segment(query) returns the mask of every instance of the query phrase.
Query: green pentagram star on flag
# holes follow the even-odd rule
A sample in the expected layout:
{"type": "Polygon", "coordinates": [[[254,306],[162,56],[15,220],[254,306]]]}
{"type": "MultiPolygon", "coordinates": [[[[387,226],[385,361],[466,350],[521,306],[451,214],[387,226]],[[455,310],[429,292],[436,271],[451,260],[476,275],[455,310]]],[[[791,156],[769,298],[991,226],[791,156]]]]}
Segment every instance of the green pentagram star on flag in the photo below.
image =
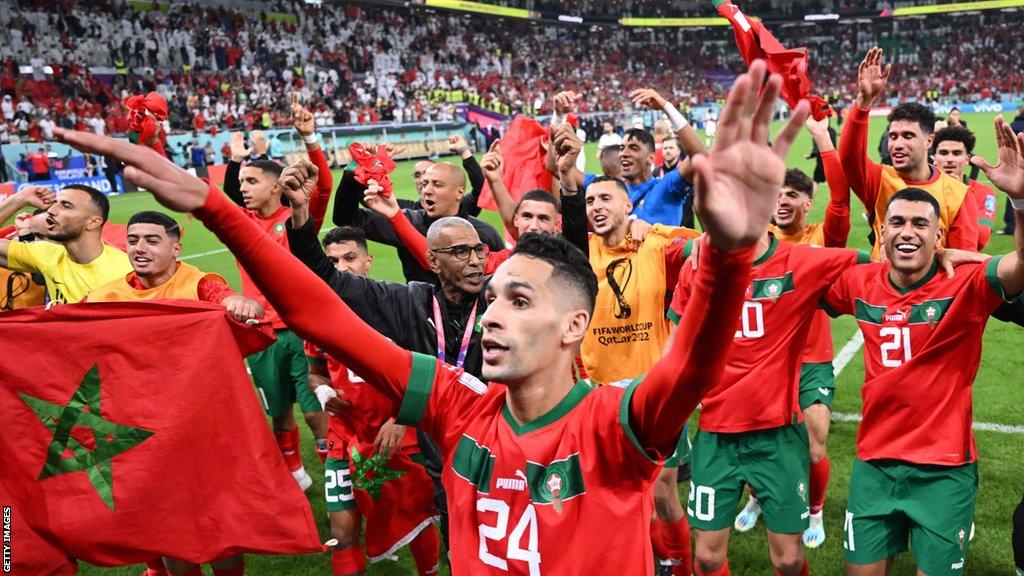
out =
{"type": "Polygon", "coordinates": [[[152,431],[125,425],[117,424],[103,418],[100,405],[100,380],[98,366],[93,364],[66,405],[60,405],[19,392],[21,398],[54,435],[47,450],[46,459],[38,478],[41,480],[66,473],[85,472],[91,484],[105,504],[113,511],[113,480],[111,460],[115,456],[129,450],[153,435],[152,431]],[[91,431],[91,440],[86,436],[81,436],[84,431],[91,431]]]}
{"type": "Polygon", "coordinates": [[[357,448],[353,447],[351,451],[352,455],[352,466],[354,473],[353,486],[357,489],[362,489],[367,491],[374,500],[379,499],[382,485],[386,482],[405,476],[405,472],[388,467],[387,462],[382,456],[375,454],[369,457],[365,457],[358,452],[357,448]]]}

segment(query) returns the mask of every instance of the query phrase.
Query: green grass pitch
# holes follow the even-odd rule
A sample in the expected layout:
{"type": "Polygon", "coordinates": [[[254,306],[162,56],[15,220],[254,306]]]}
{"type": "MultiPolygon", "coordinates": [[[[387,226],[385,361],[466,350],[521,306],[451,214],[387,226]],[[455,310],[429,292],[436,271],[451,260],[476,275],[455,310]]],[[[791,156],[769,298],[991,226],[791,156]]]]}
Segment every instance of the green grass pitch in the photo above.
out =
{"type": "MultiPolygon", "coordinates": [[[[1013,573],[1010,545],[1010,518],[1024,488],[1021,435],[979,431],[981,485],[976,514],[977,534],[968,557],[965,574],[986,576],[1013,573]]],[[[975,420],[1004,424],[1024,424],[1024,390],[1019,379],[1020,361],[1013,359],[1024,346],[1024,331],[993,319],[986,332],[984,357],[975,387],[975,420]]],[[[825,514],[828,539],[821,549],[807,551],[813,574],[826,575],[842,574],[842,531],[850,468],[854,454],[855,423],[834,421],[829,442],[832,471],[825,514]]],[[[224,275],[237,289],[238,276],[234,261],[219,242],[196,221],[185,223],[184,253],[195,266],[224,275]]],[[[733,572],[738,575],[772,574],[762,523],[752,533],[732,535],[729,556],[733,572]]],[[[324,554],[286,557],[248,556],[249,574],[280,575],[330,574],[330,556],[324,554]]],[[[323,501],[321,467],[313,451],[308,431],[297,414],[302,432],[305,463],[316,481],[308,493],[324,541],[330,537],[323,501]]],[[[839,377],[835,411],[848,413],[860,411],[859,387],[863,379],[863,366],[859,352],[839,377]]],[[[963,115],[979,138],[977,152],[994,161],[993,114],[967,114],[963,115]]],[[[159,208],[150,196],[141,192],[112,199],[112,219],[122,223],[135,211],[159,208]]],[[[372,277],[401,282],[401,269],[392,247],[372,246],[375,258],[372,277]]],[[[368,568],[369,575],[416,574],[408,551],[401,551],[399,563],[385,561],[368,568]]],[[[860,203],[853,199],[851,247],[867,248],[867,226],[860,203]]],[[[811,173],[813,162],[804,158],[812,146],[810,136],[804,131],[790,154],[789,165],[811,173]]],[[[400,196],[412,197],[411,162],[400,163],[393,176],[400,196]]],[[[837,352],[852,336],[856,327],[850,318],[833,321],[833,334],[837,352]]],[[[137,575],[143,567],[101,569],[83,565],[82,575],[137,575]]],[[[994,235],[987,252],[1000,255],[1013,249],[1011,237],[994,235]]],[[[913,558],[905,553],[895,563],[893,575],[913,575],[913,558]]],[[[874,146],[885,124],[882,118],[872,118],[870,141],[874,146]]],[[[822,219],[827,191],[823,189],[816,198],[813,219],[822,219]]],[[[588,166],[592,171],[598,168],[595,145],[587,144],[588,166]]],[[[490,223],[501,225],[495,213],[484,213],[490,223]]],[[[680,485],[681,495],[685,503],[687,486],[680,485]]],[[[1001,227],[1002,197],[997,227],[1001,227]]]]}

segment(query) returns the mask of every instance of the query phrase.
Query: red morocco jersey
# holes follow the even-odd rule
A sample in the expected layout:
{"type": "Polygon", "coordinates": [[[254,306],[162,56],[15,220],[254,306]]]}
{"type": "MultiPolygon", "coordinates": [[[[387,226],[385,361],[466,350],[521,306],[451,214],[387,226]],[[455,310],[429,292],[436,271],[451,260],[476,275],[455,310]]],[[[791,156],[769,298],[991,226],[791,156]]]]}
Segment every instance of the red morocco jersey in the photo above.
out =
{"type": "MultiPolygon", "coordinates": [[[[326,363],[332,386],[339,396],[352,403],[353,408],[345,413],[344,417],[328,416],[328,456],[337,459],[349,459],[351,447],[361,444],[373,444],[380,429],[393,413],[393,407],[385,396],[372,387],[364,384],[364,380],[347,368],[334,358],[323,353],[318,347],[306,342],[305,347],[307,358],[310,363],[326,363]]],[[[402,444],[402,449],[408,453],[419,453],[415,430],[411,427],[406,429],[402,444]]]]}
{"type": "Polygon", "coordinates": [[[414,353],[411,375],[397,422],[424,428],[439,445],[445,457],[442,481],[446,489],[450,516],[452,573],[536,576],[544,574],[592,575],[597,574],[654,575],[649,535],[650,518],[653,511],[653,484],[661,463],[650,459],[638,444],[628,422],[628,406],[635,385],[628,388],[606,387],[595,389],[580,381],[552,411],[523,426],[515,423],[506,405],[506,388],[499,384],[485,385],[472,376],[429,357],[414,353]]]}
{"type": "Polygon", "coordinates": [[[984,263],[963,265],[956,268],[954,279],[948,279],[936,263],[923,279],[906,290],[897,289],[889,279],[889,264],[876,263],[846,271],[828,292],[823,304],[831,315],[853,314],[864,336],[865,383],[862,389],[862,418],[857,437],[858,458],[862,460],[892,459],[910,463],[954,466],[977,461],[977,454],[972,428],[972,386],[980,364],[983,334],[989,315],[1003,302],[1003,291],[995,271],[999,256],[984,263]]]}
{"type": "MultiPolygon", "coordinates": [[[[289,207],[283,206],[267,218],[260,217],[258,213],[252,210],[241,208],[246,215],[254,222],[270,237],[277,243],[287,249],[288,245],[286,230],[286,222],[291,218],[291,211],[289,207]]],[[[284,323],[245,270],[239,263],[238,268],[240,273],[243,295],[259,302],[265,311],[265,315],[260,321],[269,322],[272,328],[276,330],[287,328],[284,323]]]]}
{"type": "MultiPolygon", "coordinates": [[[[722,379],[703,399],[699,425],[702,430],[720,433],[738,433],[779,427],[800,422],[803,418],[798,403],[799,378],[807,338],[822,296],[845,269],[870,259],[866,253],[849,249],[812,247],[781,242],[772,237],[768,251],[753,263],[753,273],[741,319],[722,379]]],[[[675,322],[679,321],[690,295],[694,273],[691,267],[684,266],[671,305],[670,316],[675,322]]]]}
{"type": "MultiPolygon", "coordinates": [[[[809,329],[803,357],[803,363],[824,363],[831,362],[834,358],[833,344],[829,316],[824,312],[819,310],[814,315],[809,329]]],[[[787,235],[780,229],[773,225],[769,227],[779,240],[790,242],[794,244],[820,247],[825,245],[824,223],[809,224],[800,234],[787,235]]]]}

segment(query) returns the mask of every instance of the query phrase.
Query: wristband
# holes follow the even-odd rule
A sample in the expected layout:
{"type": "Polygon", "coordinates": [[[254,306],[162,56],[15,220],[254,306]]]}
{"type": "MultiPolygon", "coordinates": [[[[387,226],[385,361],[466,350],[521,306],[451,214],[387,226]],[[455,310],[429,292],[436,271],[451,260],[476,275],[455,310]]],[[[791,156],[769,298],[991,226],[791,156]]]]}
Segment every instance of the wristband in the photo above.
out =
{"type": "Polygon", "coordinates": [[[337,392],[332,387],[322,384],[315,387],[314,393],[322,407],[324,410],[326,404],[330,399],[338,397],[337,392]]]}
{"type": "Polygon", "coordinates": [[[1009,198],[1010,203],[1014,210],[1020,212],[1024,212],[1024,198],[1018,199],[1013,198],[1009,198]]]}
{"type": "Polygon", "coordinates": [[[456,154],[460,155],[460,156],[466,152],[470,151],[470,150],[467,146],[463,146],[456,150],[456,154]]]}
{"type": "Polygon", "coordinates": [[[551,125],[558,128],[562,124],[566,122],[567,117],[559,115],[557,112],[552,112],[551,119],[551,125]]]}
{"type": "Polygon", "coordinates": [[[302,136],[303,141],[308,145],[313,144],[318,144],[318,139],[316,133],[314,133],[307,135],[302,136]]]}
{"type": "Polygon", "coordinates": [[[671,124],[673,132],[678,132],[688,125],[689,123],[679,110],[670,102],[666,101],[662,108],[671,124]]]}

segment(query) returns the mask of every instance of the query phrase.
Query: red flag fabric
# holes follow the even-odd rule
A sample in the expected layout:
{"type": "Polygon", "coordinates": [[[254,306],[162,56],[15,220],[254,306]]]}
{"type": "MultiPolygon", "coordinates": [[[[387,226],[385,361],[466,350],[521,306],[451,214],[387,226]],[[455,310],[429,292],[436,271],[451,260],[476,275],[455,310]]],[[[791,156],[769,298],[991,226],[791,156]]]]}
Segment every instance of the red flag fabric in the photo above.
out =
{"type": "MultiPolygon", "coordinates": [[[[524,115],[518,115],[512,121],[506,133],[502,136],[500,144],[504,167],[502,179],[512,198],[516,202],[527,192],[534,189],[542,189],[550,192],[552,175],[546,166],[546,152],[541,146],[541,141],[549,136],[547,129],[536,120],[524,115]]],[[[485,209],[498,210],[489,183],[485,182],[479,198],[478,205],[485,209]]]]}
{"type": "Polygon", "coordinates": [[[384,146],[378,146],[376,154],[371,154],[362,143],[354,142],[349,145],[349,151],[352,158],[357,164],[354,176],[357,182],[365,185],[372,179],[377,181],[382,187],[381,196],[390,197],[393,189],[393,184],[388,175],[397,167],[384,146]]]}
{"type": "Polygon", "coordinates": [[[151,92],[145,96],[137,95],[125,99],[124,104],[128,112],[127,117],[130,130],[138,133],[140,144],[151,147],[162,155],[166,155],[164,149],[164,141],[166,136],[162,134],[158,121],[165,120],[168,116],[168,106],[166,101],[158,92],[151,92]],[[156,136],[156,142],[151,143],[156,136]]]}
{"type": "Polygon", "coordinates": [[[0,420],[5,424],[0,439],[0,480],[17,512],[38,535],[67,556],[103,566],[137,563],[165,555],[199,563],[239,553],[291,554],[322,551],[311,508],[280,455],[241,359],[273,342],[269,332],[231,321],[222,308],[208,303],[172,301],[64,305],[48,311],[35,308],[0,315],[0,332],[16,336],[5,340],[4,362],[0,363],[0,420]]]}
{"type": "Polygon", "coordinates": [[[60,550],[42,538],[26,523],[17,509],[11,505],[13,500],[0,481],[0,503],[3,507],[2,519],[9,538],[4,540],[5,553],[0,566],[0,574],[21,574],[37,576],[71,576],[77,573],[77,564],[60,550]]]}
{"type": "Polygon", "coordinates": [[[127,250],[127,226],[122,224],[115,223],[108,220],[104,225],[101,231],[101,236],[104,243],[117,248],[123,251],[127,250]]]}
{"type": "Polygon", "coordinates": [[[745,61],[749,65],[754,59],[764,59],[770,72],[783,75],[782,97],[792,109],[802,99],[808,100],[811,106],[811,114],[817,121],[831,115],[831,111],[826,101],[819,96],[811,94],[812,83],[808,75],[808,57],[807,48],[787,49],[778,40],[758,19],[747,17],[729,0],[712,0],[719,14],[730,21],[738,47],[745,61]]]}

